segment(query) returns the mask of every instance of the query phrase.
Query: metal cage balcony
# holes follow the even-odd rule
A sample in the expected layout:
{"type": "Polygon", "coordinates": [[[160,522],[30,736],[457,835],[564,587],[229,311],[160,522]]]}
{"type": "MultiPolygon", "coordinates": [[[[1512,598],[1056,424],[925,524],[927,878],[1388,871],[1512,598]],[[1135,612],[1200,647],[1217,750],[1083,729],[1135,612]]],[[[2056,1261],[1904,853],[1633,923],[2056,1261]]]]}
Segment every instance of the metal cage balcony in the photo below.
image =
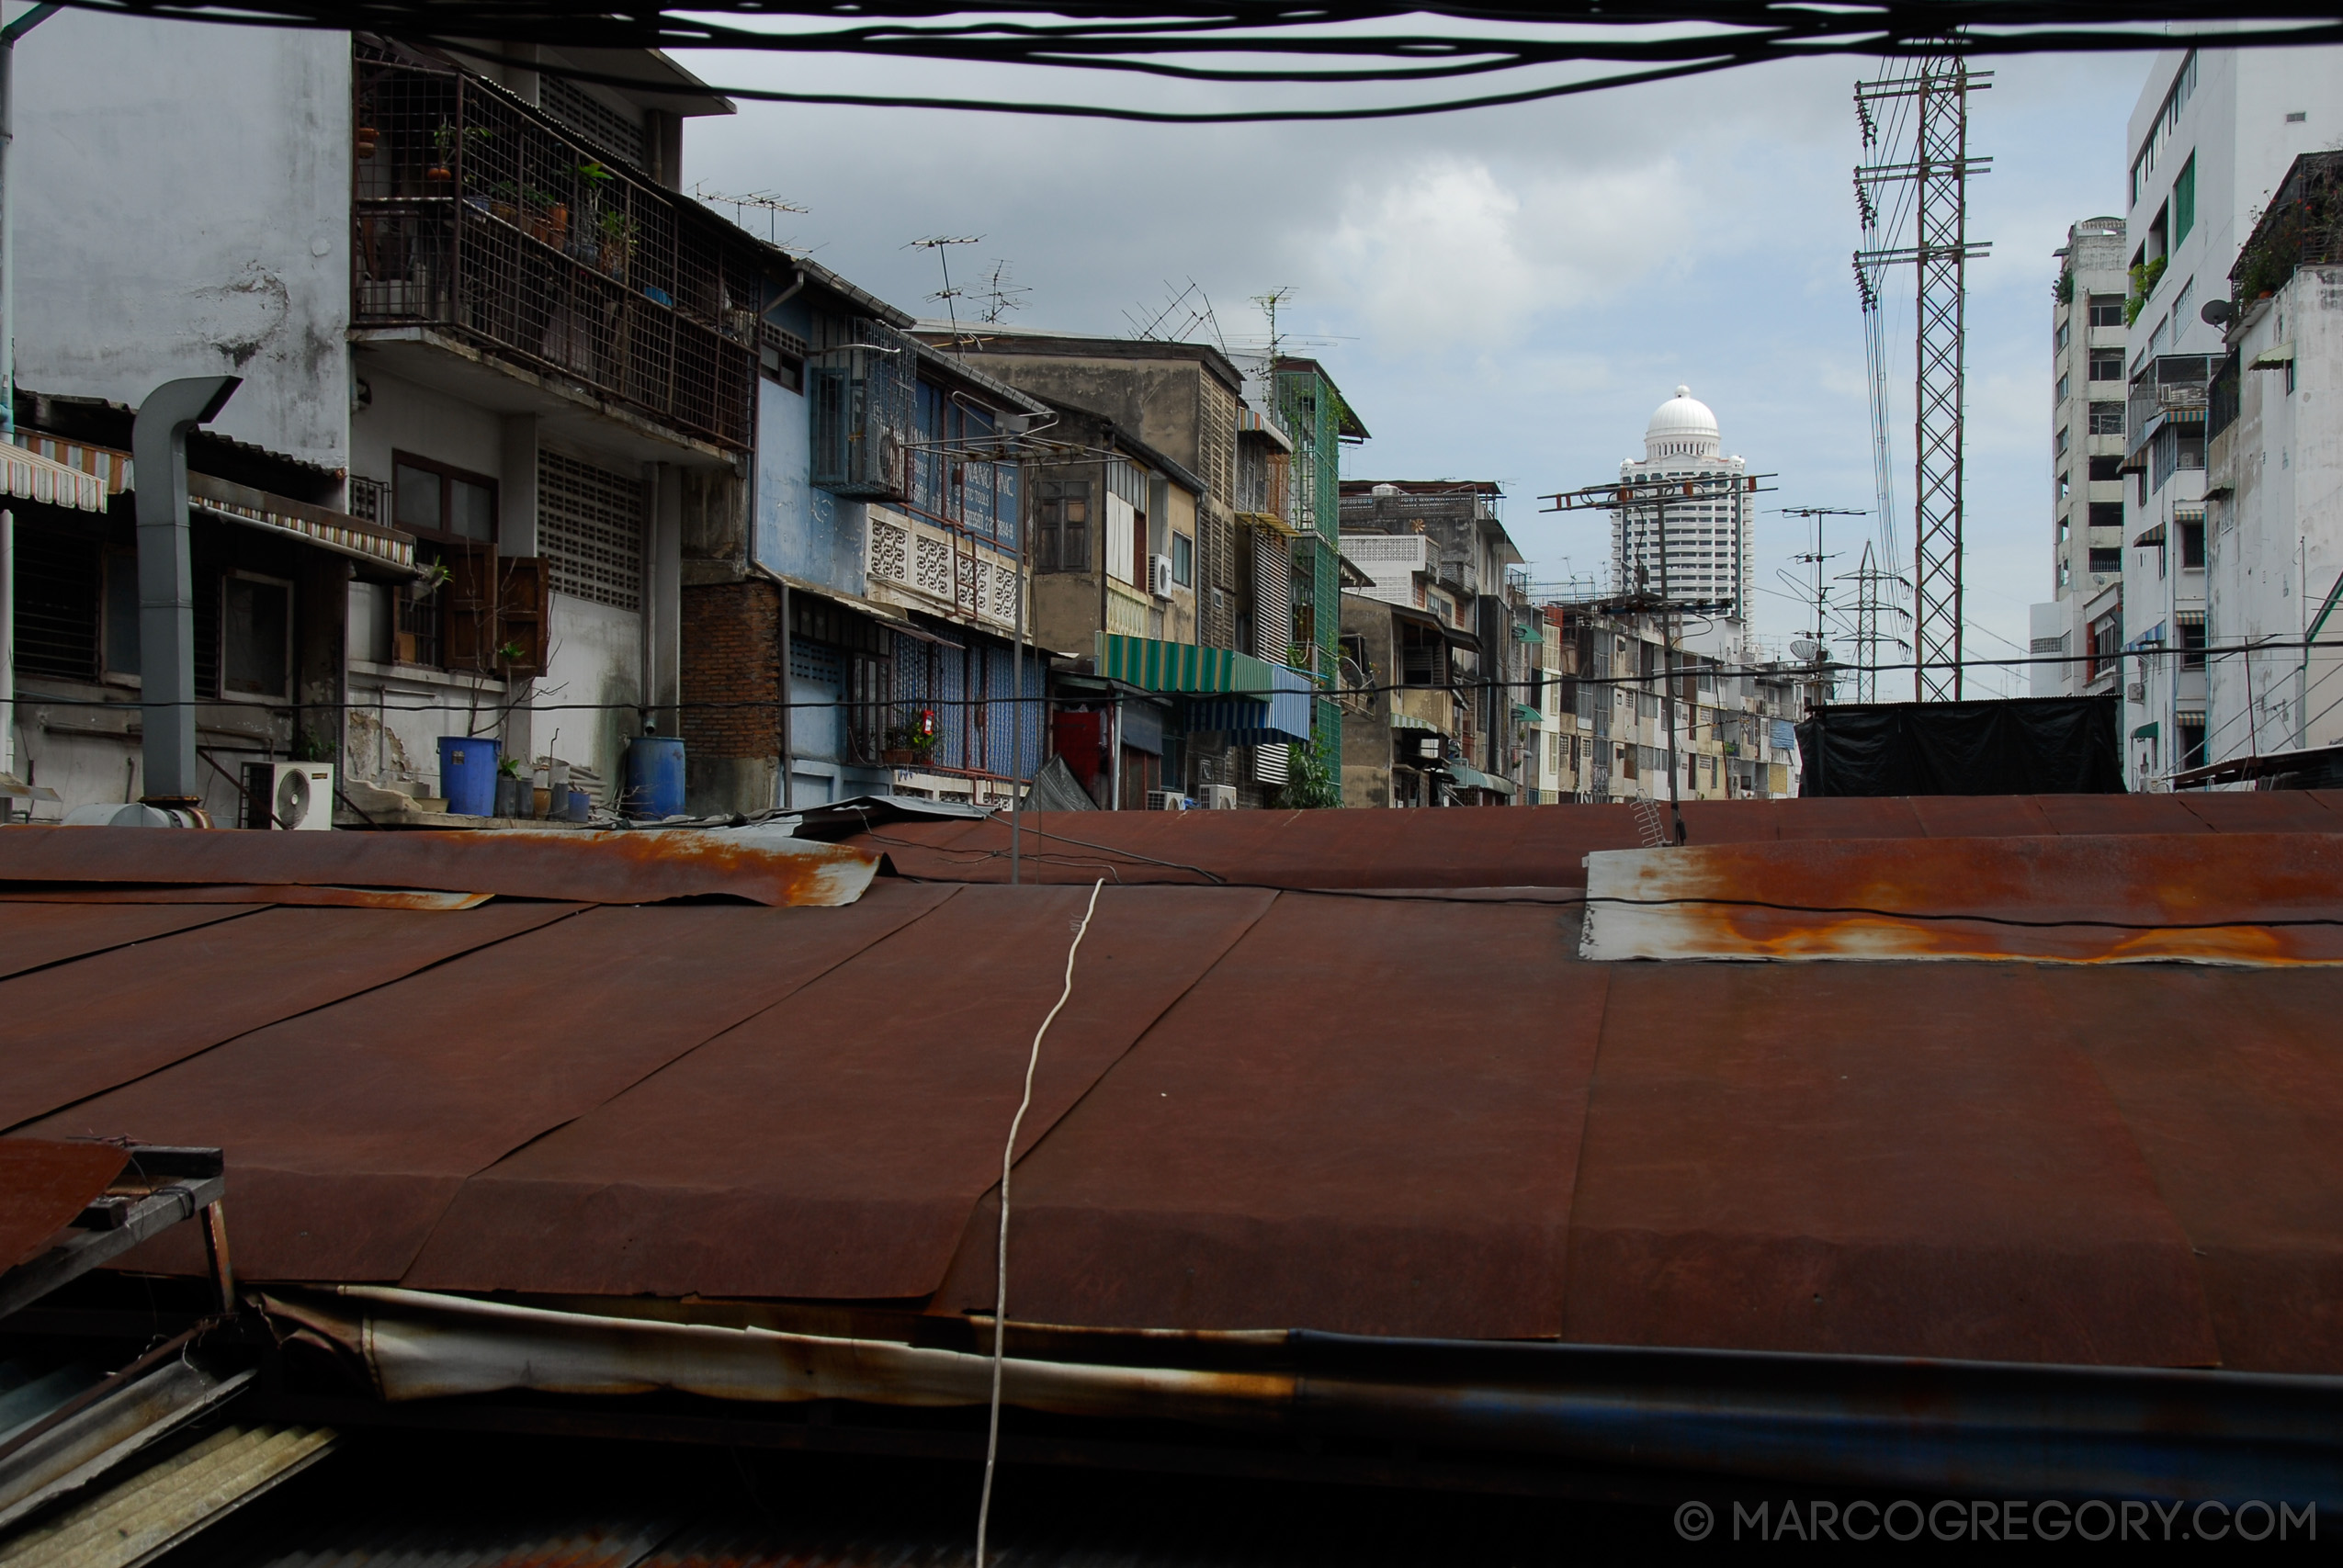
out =
{"type": "Polygon", "coordinates": [[[357,327],[428,326],[589,389],[676,429],[730,447],[753,444],[756,320],[764,271],[747,247],[727,244],[720,220],[603,157],[502,91],[457,73],[361,57],[355,70],[353,311],[357,327]]]}

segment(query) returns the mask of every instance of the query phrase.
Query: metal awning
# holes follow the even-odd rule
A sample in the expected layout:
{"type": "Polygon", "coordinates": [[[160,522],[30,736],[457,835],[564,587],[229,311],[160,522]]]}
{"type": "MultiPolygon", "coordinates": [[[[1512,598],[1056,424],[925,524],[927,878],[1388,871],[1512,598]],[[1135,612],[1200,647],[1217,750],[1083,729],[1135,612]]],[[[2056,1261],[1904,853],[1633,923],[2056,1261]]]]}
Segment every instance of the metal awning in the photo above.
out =
{"type": "Polygon", "coordinates": [[[1515,791],[1511,782],[1482,772],[1466,763],[1451,760],[1446,766],[1455,787],[1479,789],[1510,795],[1515,791]]]}
{"type": "Polygon", "coordinates": [[[2201,501],[2194,502],[2179,502],[2175,504],[2173,510],[2173,522],[2180,524],[2192,524],[2202,523],[2205,519],[2205,506],[2201,501]]]}
{"type": "Polygon", "coordinates": [[[2295,346],[2292,342],[2270,348],[2257,355],[2248,367],[2256,370],[2286,368],[2295,362],[2295,346]]]}
{"type": "Polygon", "coordinates": [[[1389,715],[1389,728],[1395,729],[1416,730],[1439,734],[1437,727],[1429,721],[1414,716],[1395,710],[1389,715]]]}
{"type": "Polygon", "coordinates": [[[1111,633],[1096,635],[1096,669],[1100,675],[1148,691],[1206,694],[1228,693],[1265,697],[1278,687],[1272,671],[1296,672],[1270,661],[1228,649],[1111,633]]]}
{"type": "Polygon", "coordinates": [[[319,506],[281,497],[209,476],[190,473],[187,479],[190,513],[292,536],[302,542],[409,574],[416,572],[413,536],[397,529],[319,506]]]}
{"type": "Polygon", "coordinates": [[[878,622],[893,631],[936,645],[957,649],[964,645],[916,625],[907,612],[830,586],[790,575],[775,572],[759,563],[751,563],[751,570],[772,581],[845,607],[878,622]]]}
{"type": "Polygon", "coordinates": [[[105,478],[17,445],[0,450],[0,468],[6,468],[0,482],[8,497],[76,511],[104,513],[108,508],[110,491],[105,478]]]}
{"type": "Polygon", "coordinates": [[[2166,541],[2166,525],[2159,522],[2135,537],[2133,542],[2134,547],[2162,547],[2166,541]]]}
{"type": "Polygon", "coordinates": [[[1535,623],[1513,623],[1513,634],[1516,640],[1528,644],[1542,645],[1544,640],[1541,629],[1535,623]]]}
{"type": "Polygon", "coordinates": [[[1539,709],[1523,704],[1517,703],[1512,705],[1512,716],[1515,722],[1532,725],[1539,725],[1543,724],[1544,715],[1539,709]]]}
{"type": "Polygon", "coordinates": [[[2157,739],[2160,733],[2158,721],[2151,721],[2135,728],[2131,738],[2136,740],[2144,739],[2157,739]]]}

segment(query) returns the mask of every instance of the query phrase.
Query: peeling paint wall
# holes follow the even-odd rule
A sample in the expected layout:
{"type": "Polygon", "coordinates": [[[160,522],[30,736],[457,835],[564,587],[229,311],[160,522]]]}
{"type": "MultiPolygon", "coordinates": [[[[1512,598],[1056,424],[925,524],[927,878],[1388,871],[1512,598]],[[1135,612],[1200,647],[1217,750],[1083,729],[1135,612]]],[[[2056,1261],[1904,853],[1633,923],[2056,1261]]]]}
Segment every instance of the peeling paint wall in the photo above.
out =
{"type": "Polygon", "coordinates": [[[348,444],[350,41],[346,33],[220,27],[67,11],[50,19],[17,48],[15,145],[17,378],[26,387],[137,404],[161,381],[179,377],[235,373],[245,381],[213,428],[330,468],[345,464],[348,444]]]}

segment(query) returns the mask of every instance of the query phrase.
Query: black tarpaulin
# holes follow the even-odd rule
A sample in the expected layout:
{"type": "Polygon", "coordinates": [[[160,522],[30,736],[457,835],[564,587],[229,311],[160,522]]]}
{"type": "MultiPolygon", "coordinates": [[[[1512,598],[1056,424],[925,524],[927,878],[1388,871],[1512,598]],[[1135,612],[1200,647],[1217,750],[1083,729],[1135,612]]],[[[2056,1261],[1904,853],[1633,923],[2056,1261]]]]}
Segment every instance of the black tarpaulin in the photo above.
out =
{"type": "Polygon", "coordinates": [[[1803,767],[1802,795],[1878,796],[2123,793],[2115,696],[1843,705],[1821,708],[1796,728],[1803,767]]]}

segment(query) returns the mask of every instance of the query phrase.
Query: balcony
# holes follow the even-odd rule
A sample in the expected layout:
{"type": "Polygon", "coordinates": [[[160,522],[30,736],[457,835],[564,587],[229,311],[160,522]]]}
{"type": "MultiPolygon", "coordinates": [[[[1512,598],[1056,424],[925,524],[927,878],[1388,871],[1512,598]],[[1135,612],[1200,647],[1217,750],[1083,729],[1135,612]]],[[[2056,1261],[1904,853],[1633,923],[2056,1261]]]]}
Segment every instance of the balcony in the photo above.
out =
{"type": "Polygon", "coordinates": [[[2149,361],[2131,382],[2126,420],[2126,456],[2136,454],[2166,423],[2202,429],[2205,422],[2210,386],[2222,363],[2221,355],[2164,355],[2149,361]]]}
{"type": "Polygon", "coordinates": [[[1004,636],[1012,635],[1017,623],[1017,575],[1014,558],[962,533],[904,513],[874,505],[868,509],[866,564],[869,595],[884,604],[961,619],[1004,636]]]}
{"type": "Polygon", "coordinates": [[[354,71],[354,324],[360,329],[427,327],[527,368],[572,382],[669,427],[724,446],[752,446],[761,265],[748,245],[728,242],[721,220],[596,154],[504,91],[459,73],[360,57],[354,71]]]}

